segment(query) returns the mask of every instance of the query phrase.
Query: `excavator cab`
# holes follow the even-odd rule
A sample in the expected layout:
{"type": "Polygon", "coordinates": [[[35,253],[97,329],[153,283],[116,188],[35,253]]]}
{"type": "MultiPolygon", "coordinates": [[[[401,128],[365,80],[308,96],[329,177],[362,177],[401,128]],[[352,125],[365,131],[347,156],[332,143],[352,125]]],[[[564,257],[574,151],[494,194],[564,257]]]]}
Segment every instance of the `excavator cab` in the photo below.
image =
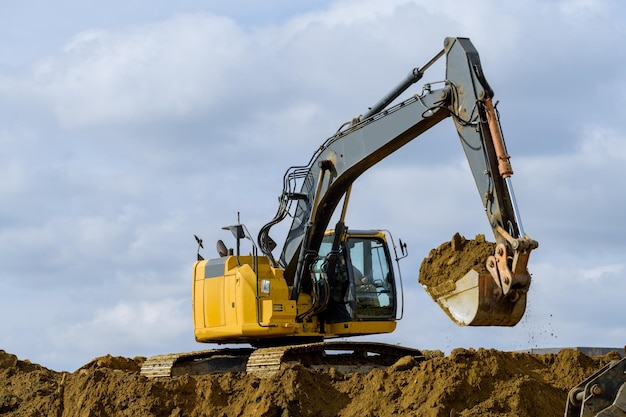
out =
{"type": "Polygon", "coordinates": [[[318,251],[318,260],[314,268],[317,280],[328,280],[328,306],[324,316],[327,323],[335,323],[361,321],[395,320],[397,311],[397,297],[396,282],[386,235],[380,230],[356,230],[345,234],[337,251],[332,251],[334,236],[334,231],[327,232],[318,251]]]}

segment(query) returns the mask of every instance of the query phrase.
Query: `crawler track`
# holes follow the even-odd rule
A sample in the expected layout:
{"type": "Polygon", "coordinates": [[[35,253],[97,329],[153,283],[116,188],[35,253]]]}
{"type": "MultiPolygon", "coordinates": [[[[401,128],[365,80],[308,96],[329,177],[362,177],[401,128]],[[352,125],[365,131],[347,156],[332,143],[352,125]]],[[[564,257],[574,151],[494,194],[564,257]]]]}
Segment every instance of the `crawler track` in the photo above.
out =
{"type": "Polygon", "coordinates": [[[424,359],[420,350],[381,343],[359,342],[325,342],[254,349],[220,349],[154,356],[146,360],[141,370],[141,374],[148,377],[171,377],[183,375],[197,375],[211,373],[236,372],[246,372],[264,378],[279,372],[283,365],[299,364],[308,368],[319,370],[327,370],[334,368],[343,373],[359,372],[364,374],[375,368],[386,368],[405,356],[411,356],[418,360],[424,359]]]}
{"type": "Polygon", "coordinates": [[[362,342],[325,342],[323,343],[316,343],[259,349],[253,352],[248,361],[246,368],[247,372],[262,377],[268,377],[278,372],[283,365],[299,364],[311,369],[324,370],[334,368],[343,373],[357,372],[362,373],[368,372],[375,368],[385,368],[391,365],[403,356],[411,356],[419,360],[424,359],[420,350],[380,343],[362,342]]]}
{"type": "Polygon", "coordinates": [[[220,349],[168,354],[154,356],[147,359],[141,367],[141,375],[153,378],[158,377],[171,377],[185,375],[199,375],[212,373],[235,372],[241,372],[245,371],[248,358],[255,349],[247,348],[240,349],[220,349]]]}

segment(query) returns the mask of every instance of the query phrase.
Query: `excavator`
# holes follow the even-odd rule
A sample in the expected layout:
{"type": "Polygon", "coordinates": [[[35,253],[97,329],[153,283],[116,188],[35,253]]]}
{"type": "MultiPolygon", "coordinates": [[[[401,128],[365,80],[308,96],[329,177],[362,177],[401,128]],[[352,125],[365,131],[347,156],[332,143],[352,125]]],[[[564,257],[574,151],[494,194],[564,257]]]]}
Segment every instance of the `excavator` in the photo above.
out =
{"type": "Polygon", "coordinates": [[[453,321],[462,326],[514,326],[524,314],[531,277],[527,269],[529,255],[539,244],[524,233],[511,182],[512,171],[493,98],[494,94],[485,77],[478,53],[468,38],[445,38],[443,49],[422,67],[413,69],[399,84],[366,112],[343,125],[316,150],[307,165],[290,167],[284,175],[278,210],[273,219],[260,228],[256,242],[242,222],[223,228],[232,233],[235,244],[231,249],[220,239],[217,244],[218,257],[208,259],[201,257],[202,240],[196,236],[198,247],[197,260],[193,266],[192,299],[195,338],[197,342],[230,345],[248,344],[252,347],[234,347],[155,356],[146,360],[141,373],[151,377],[231,371],[245,371],[262,376],[275,374],[283,364],[297,362],[316,369],[335,367],[343,372],[389,366],[402,357],[424,358],[420,350],[383,343],[344,341],[349,337],[393,332],[403,310],[402,283],[392,264],[407,256],[406,245],[400,240],[398,246],[388,230],[352,229],[346,225],[346,216],[352,186],[360,176],[381,161],[449,117],[454,123],[496,242],[495,251],[483,261],[488,272],[469,271],[463,277],[452,277],[441,285],[425,289],[453,321]],[[423,85],[421,92],[395,104],[396,100],[423,77],[426,70],[444,55],[446,60],[445,80],[423,85]],[[269,231],[288,217],[293,218],[279,256],[273,254],[277,246],[269,231]],[[243,242],[252,249],[246,254],[240,249],[243,242]]]}

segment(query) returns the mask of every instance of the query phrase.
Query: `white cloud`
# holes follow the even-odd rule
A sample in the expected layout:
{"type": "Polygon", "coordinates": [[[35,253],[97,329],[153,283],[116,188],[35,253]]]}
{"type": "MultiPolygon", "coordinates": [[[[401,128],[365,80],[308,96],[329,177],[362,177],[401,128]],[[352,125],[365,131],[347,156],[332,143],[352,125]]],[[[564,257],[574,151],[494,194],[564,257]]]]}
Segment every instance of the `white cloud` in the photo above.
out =
{"type": "Polygon", "coordinates": [[[97,308],[87,320],[83,320],[73,323],[68,326],[54,326],[48,333],[55,350],[70,352],[91,351],[103,353],[125,351],[142,347],[159,345],[165,345],[185,336],[189,328],[190,315],[188,311],[188,300],[164,298],[154,302],[120,300],[114,305],[97,308]]]}
{"type": "Polygon", "coordinates": [[[608,277],[613,276],[618,279],[622,279],[621,275],[623,275],[624,269],[624,264],[613,264],[611,265],[602,265],[586,270],[582,271],[582,277],[586,280],[592,281],[596,281],[596,282],[608,277]]]}
{"type": "Polygon", "coordinates": [[[156,118],[178,118],[215,104],[230,92],[225,88],[239,73],[238,69],[245,65],[246,39],[236,24],[226,18],[208,15],[180,15],[165,21],[121,31],[91,30],[81,32],[68,42],[59,56],[41,61],[35,68],[31,79],[22,80],[30,94],[52,107],[61,124],[71,128],[112,123],[135,123],[156,118]]]}
{"type": "MultiPolygon", "coordinates": [[[[537,235],[548,234],[557,241],[561,241],[558,248],[547,245],[544,250],[574,250],[582,252],[581,256],[586,256],[593,251],[600,252],[604,250],[615,251],[611,246],[617,244],[622,231],[616,222],[626,208],[624,194],[612,186],[622,175],[621,168],[624,164],[626,155],[623,138],[626,132],[592,126],[581,131],[578,137],[568,140],[568,145],[561,154],[551,154],[543,156],[527,157],[514,161],[514,168],[517,173],[514,177],[520,203],[524,209],[522,215],[527,214],[526,229],[531,235],[534,228],[537,235]],[[525,204],[524,200],[531,200],[525,204]]],[[[541,236],[535,236],[539,241],[541,236]]]]}
{"type": "MultiPolygon", "coordinates": [[[[470,238],[479,233],[484,233],[489,237],[491,233],[474,181],[466,161],[457,159],[450,163],[444,164],[449,155],[430,155],[434,160],[421,166],[402,165],[398,167],[393,160],[387,161],[366,174],[356,182],[350,198],[349,218],[356,228],[373,227],[389,227],[393,233],[403,233],[402,240],[421,245],[429,244],[435,247],[458,231],[470,238]],[[439,156],[443,163],[435,162],[439,156]],[[393,230],[394,224],[399,230],[393,230]]],[[[421,149],[419,143],[410,144],[409,154],[417,152],[421,149]]],[[[461,152],[461,144],[454,143],[458,148],[451,152],[458,157],[461,152]]],[[[452,122],[448,121],[451,134],[456,134],[452,122]]],[[[419,254],[426,256],[429,250],[422,247],[419,254]]]]}
{"type": "Polygon", "coordinates": [[[624,138],[624,132],[618,132],[611,128],[591,125],[587,127],[583,132],[582,142],[580,146],[580,163],[596,168],[606,170],[608,174],[611,170],[615,170],[617,175],[617,169],[622,163],[626,162],[626,138],[624,138]]]}
{"type": "Polygon", "coordinates": [[[589,14],[593,14],[604,15],[608,10],[608,5],[606,1],[600,0],[566,0],[558,2],[558,7],[565,15],[579,17],[589,17],[589,14]]]}

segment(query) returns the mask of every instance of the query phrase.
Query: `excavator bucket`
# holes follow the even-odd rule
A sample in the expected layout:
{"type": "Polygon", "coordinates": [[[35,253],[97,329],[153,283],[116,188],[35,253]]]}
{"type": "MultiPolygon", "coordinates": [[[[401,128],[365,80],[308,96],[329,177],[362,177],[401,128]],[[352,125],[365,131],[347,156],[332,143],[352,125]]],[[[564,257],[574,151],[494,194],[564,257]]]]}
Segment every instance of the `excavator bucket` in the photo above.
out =
{"type": "Polygon", "coordinates": [[[472,241],[457,234],[451,240],[432,250],[422,263],[420,270],[419,282],[430,296],[455,323],[462,326],[515,326],[523,316],[526,308],[526,296],[531,281],[525,267],[530,249],[523,258],[517,255],[515,259],[521,259],[519,266],[522,272],[515,276],[501,277],[498,269],[507,259],[505,246],[485,241],[484,235],[479,235],[472,241]]]}
{"type": "Polygon", "coordinates": [[[450,280],[431,288],[424,285],[425,290],[448,316],[455,323],[462,326],[515,326],[523,316],[526,308],[526,291],[517,291],[513,296],[504,296],[501,289],[496,283],[490,273],[480,273],[472,269],[458,281],[450,280]]]}

